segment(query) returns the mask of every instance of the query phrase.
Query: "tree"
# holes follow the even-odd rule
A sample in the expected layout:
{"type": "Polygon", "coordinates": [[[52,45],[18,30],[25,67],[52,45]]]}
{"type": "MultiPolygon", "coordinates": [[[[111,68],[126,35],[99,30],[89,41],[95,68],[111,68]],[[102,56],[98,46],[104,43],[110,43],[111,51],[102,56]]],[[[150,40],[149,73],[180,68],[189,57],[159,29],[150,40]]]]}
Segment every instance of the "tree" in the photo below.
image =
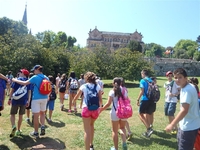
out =
{"type": "Polygon", "coordinates": [[[132,52],[135,51],[142,52],[142,47],[140,43],[136,41],[133,40],[129,42],[128,47],[132,52]]]}
{"type": "Polygon", "coordinates": [[[154,43],[148,43],[150,44],[145,44],[144,48],[145,46],[145,56],[150,57],[156,57],[154,56],[158,57],[162,57],[164,52],[165,52],[165,48],[162,46],[158,44],[154,43]]]}

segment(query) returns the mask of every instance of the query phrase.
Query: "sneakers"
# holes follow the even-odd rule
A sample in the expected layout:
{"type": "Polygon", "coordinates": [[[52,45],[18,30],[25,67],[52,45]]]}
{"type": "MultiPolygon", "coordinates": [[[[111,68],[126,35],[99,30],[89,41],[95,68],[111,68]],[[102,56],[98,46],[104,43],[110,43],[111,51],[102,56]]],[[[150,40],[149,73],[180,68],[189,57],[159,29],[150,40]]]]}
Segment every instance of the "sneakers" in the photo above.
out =
{"type": "Polygon", "coordinates": [[[145,132],[141,134],[143,135],[141,136],[145,136],[143,137],[149,138],[148,135],[148,134],[149,133],[145,132]]]}
{"type": "Polygon", "coordinates": [[[26,122],[29,123],[30,123],[30,119],[28,118],[26,118],[26,122]]]}
{"type": "Polygon", "coordinates": [[[94,149],[93,145],[90,145],[90,150],[94,150],[94,149]]]}
{"type": "Polygon", "coordinates": [[[111,149],[109,150],[116,150],[115,147],[111,147],[111,149]]]}
{"type": "Polygon", "coordinates": [[[30,136],[35,138],[39,137],[39,134],[33,131],[34,132],[32,132],[29,134],[30,136]]]}
{"type": "Polygon", "coordinates": [[[14,137],[16,131],[16,127],[14,126],[12,129],[10,136],[10,137],[14,137]]]}
{"type": "Polygon", "coordinates": [[[176,135],[177,134],[177,130],[175,129],[171,131],[172,136],[173,135],[176,135]]]}
{"type": "Polygon", "coordinates": [[[45,135],[45,127],[43,126],[41,127],[41,131],[40,135],[45,135]]]}
{"type": "Polygon", "coordinates": [[[152,127],[151,129],[150,127],[147,131],[147,134],[150,139],[151,134],[152,136],[153,131],[152,127]]]}
{"type": "Polygon", "coordinates": [[[122,145],[122,149],[125,150],[129,149],[127,147],[127,143],[123,143],[122,145]]]}
{"type": "Polygon", "coordinates": [[[68,113],[71,113],[72,111],[73,110],[68,110],[68,113]]]}
{"type": "Polygon", "coordinates": [[[133,134],[131,131],[129,134],[128,132],[127,139],[128,140],[130,140],[132,138],[133,134]]]}
{"type": "Polygon", "coordinates": [[[17,136],[21,136],[22,135],[22,131],[18,130],[17,130],[15,134],[17,136]]]}

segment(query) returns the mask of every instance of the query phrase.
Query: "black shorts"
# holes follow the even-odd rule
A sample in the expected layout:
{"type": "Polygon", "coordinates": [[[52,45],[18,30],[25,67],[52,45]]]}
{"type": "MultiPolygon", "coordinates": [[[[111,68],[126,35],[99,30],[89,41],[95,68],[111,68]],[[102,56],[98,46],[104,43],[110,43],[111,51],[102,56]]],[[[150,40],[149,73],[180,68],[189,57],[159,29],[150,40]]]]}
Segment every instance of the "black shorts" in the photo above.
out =
{"type": "Polygon", "coordinates": [[[150,114],[151,115],[155,110],[155,103],[152,101],[147,100],[143,100],[140,102],[139,113],[142,114],[150,114]]]}

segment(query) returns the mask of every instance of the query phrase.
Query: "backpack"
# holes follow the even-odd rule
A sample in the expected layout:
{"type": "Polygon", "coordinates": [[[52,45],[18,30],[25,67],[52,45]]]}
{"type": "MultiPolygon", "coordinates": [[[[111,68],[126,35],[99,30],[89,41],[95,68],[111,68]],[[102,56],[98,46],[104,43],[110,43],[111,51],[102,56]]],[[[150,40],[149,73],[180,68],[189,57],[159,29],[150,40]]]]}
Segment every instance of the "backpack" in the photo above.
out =
{"type": "Polygon", "coordinates": [[[148,99],[148,100],[156,102],[158,102],[160,98],[160,91],[157,85],[153,82],[149,82],[148,80],[144,79],[148,84],[148,86],[147,93],[145,93],[148,99]]]}
{"type": "Polygon", "coordinates": [[[51,83],[50,81],[45,78],[44,77],[41,83],[39,88],[39,92],[44,95],[46,95],[50,94],[52,90],[51,83]]]}
{"type": "Polygon", "coordinates": [[[27,88],[25,84],[24,86],[20,86],[13,94],[12,97],[14,100],[18,100],[22,98],[23,96],[27,94],[28,90],[27,92],[27,88]]]}
{"type": "Polygon", "coordinates": [[[63,92],[62,93],[66,91],[66,79],[62,80],[61,81],[59,87],[59,92],[63,92]]]}
{"type": "Polygon", "coordinates": [[[90,89],[87,83],[86,85],[87,91],[86,104],[88,108],[88,110],[93,111],[98,109],[99,107],[99,99],[98,94],[96,88],[97,85],[95,84],[93,89],[90,89]]]}
{"type": "Polygon", "coordinates": [[[127,96],[125,99],[124,93],[125,95],[125,90],[126,89],[122,88],[122,96],[118,97],[118,105],[117,110],[114,104],[114,100],[113,103],[113,105],[116,112],[117,117],[121,119],[129,118],[132,117],[133,112],[132,107],[130,103],[130,100],[127,96]]]}
{"type": "Polygon", "coordinates": [[[71,78],[70,81],[70,89],[73,90],[78,90],[78,85],[79,87],[77,79],[75,79],[71,78]]]}
{"type": "Polygon", "coordinates": [[[52,90],[50,95],[49,96],[49,100],[55,100],[57,97],[56,93],[55,86],[54,84],[51,84],[52,90]]]}
{"type": "Polygon", "coordinates": [[[200,150],[200,130],[199,128],[198,133],[196,137],[196,139],[194,145],[195,150],[200,150]]]}

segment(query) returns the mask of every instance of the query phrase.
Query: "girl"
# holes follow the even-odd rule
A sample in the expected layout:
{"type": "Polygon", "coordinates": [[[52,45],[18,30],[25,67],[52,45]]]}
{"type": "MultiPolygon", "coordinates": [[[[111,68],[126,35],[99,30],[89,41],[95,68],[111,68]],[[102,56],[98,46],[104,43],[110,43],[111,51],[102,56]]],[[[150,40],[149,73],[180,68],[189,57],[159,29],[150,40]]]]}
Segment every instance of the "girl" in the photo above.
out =
{"type": "Polygon", "coordinates": [[[66,74],[62,74],[61,78],[58,83],[59,87],[59,92],[60,102],[60,106],[62,112],[64,109],[64,96],[66,92],[67,82],[66,74]]]}
{"type": "MultiPolygon", "coordinates": [[[[125,131],[125,127],[127,122],[127,119],[121,119],[117,117],[116,112],[113,106],[112,107],[110,113],[111,114],[112,130],[112,136],[114,144],[114,147],[111,148],[111,150],[118,150],[118,128],[120,128],[122,141],[122,146],[123,150],[127,150],[126,137],[125,131]]],[[[107,102],[106,103],[101,110],[102,111],[108,108],[111,104],[116,106],[114,107],[117,108],[117,102],[119,97],[123,95],[122,94],[121,89],[122,91],[121,84],[121,79],[117,77],[113,79],[113,88],[114,89],[110,90],[107,102]]],[[[126,90],[124,96],[127,97],[127,92],[126,90]]]]}
{"type": "Polygon", "coordinates": [[[92,89],[95,87],[96,87],[96,91],[98,94],[99,102],[99,106],[103,105],[102,104],[102,97],[100,85],[96,84],[95,79],[96,77],[94,73],[92,72],[87,72],[84,76],[86,83],[87,84],[83,84],[79,89],[78,92],[74,98],[73,100],[73,104],[75,104],[77,99],[81,96],[82,92],[83,94],[83,96],[82,113],[81,112],[84,128],[85,135],[84,133],[85,149],[88,150],[94,150],[93,146],[94,130],[94,123],[97,118],[98,118],[100,111],[99,107],[97,110],[92,110],[92,111],[88,109],[87,103],[87,99],[88,95],[87,96],[88,90],[88,88],[92,89]]]}

